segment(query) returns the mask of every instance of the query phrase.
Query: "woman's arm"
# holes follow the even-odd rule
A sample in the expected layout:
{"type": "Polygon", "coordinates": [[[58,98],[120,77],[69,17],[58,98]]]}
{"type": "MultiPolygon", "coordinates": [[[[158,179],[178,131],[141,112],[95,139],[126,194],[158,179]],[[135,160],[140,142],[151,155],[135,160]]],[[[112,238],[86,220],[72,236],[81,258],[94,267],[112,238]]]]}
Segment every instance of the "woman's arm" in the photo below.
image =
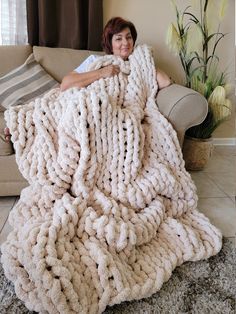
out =
{"type": "Polygon", "coordinates": [[[172,84],[172,80],[165,72],[158,68],[159,69],[156,69],[157,76],[156,76],[159,89],[159,90],[163,88],[167,87],[172,84]]]}
{"type": "Polygon", "coordinates": [[[62,81],[60,87],[61,91],[64,91],[69,88],[74,87],[78,87],[80,88],[85,87],[89,85],[95,81],[101,79],[99,78],[103,78],[110,77],[116,75],[120,72],[119,66],[114,65],[110,65],[99,69],[82,73],[78,73],[74,71],[65,76],[62,81]]]}

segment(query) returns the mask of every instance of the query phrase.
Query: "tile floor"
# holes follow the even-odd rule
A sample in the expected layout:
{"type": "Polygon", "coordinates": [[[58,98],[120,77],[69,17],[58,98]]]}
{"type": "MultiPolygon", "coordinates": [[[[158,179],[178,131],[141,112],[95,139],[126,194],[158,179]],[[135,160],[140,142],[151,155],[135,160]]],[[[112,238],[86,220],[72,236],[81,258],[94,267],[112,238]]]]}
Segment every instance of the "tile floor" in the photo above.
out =
{"type": "MultiPolygon", "coordinates": [[[[209,217],[213,224],[220,228],[224,236],[230,238],[236,246],[236,209],[235,205],[236,199],[236,146],[216,146],[214,150],[213,155],[205,169],[203,171],[191,172],[192,177],[196,184],[198,191],[199,200],[198,207],[205,215],[209,217]]],[[[19,198],[17,197],[0,197],[0,246],[2,242],[4,242],[10,230],[10,226],[8,222],[8,216],[10,211],[17,202],[19,198]]]]}

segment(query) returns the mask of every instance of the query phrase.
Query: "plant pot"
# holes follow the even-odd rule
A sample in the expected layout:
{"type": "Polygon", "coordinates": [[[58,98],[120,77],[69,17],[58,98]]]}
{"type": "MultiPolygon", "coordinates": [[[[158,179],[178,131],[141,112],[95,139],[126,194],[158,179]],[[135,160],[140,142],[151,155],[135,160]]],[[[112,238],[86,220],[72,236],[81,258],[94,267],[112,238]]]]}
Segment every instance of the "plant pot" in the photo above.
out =
{"type": "Polygon", "coordinates": [[[212,138],[204,139],[194,138],[187,136],[186,135],[184,140],[183,147],[183,157],[185,162],[185,166],[187,170],[197,171],[200,170],[204,169],[208,162],[210,157],[212,154],[214,146],[213,145],[213,140],[212,138]]]}

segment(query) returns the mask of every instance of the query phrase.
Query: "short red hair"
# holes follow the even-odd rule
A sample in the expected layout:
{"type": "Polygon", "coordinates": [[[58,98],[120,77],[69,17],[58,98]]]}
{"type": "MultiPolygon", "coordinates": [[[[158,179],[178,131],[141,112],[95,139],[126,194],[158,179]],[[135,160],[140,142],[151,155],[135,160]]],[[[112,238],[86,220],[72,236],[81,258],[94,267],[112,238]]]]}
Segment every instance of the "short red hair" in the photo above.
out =
{"type": "Polygon", "coordinates": [[[135,42],[137,38],[137,32],[135,27],[133,23],[124,19],[120,17],[114,17],[108,21],[104,28],[103,34],[102,37],[102,46],[105,53],[109,54],[113,54],[112,47],[112,39],[113,35],[118,33],[122,31],[123,29],[128,28],[130,29],[131,35],[135,45],[135,42]]]}

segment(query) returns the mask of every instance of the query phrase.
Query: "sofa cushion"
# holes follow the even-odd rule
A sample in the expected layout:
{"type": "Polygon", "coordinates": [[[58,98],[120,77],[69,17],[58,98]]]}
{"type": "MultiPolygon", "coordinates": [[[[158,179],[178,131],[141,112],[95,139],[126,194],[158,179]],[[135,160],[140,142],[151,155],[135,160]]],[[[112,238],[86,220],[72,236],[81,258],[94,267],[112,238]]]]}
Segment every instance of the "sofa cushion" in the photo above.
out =
{"type": "Polygon", "coordinates": [[[54,77],[57,81],[61,82],[64,76],[79,66],[86,58],[92,54],[97,54],[102,55],[105,53],[96,51],[80,50],[65,48],[54,48],[34,46],[33,51],[36,61],[40,63],[47,72],[54,77]]]}
{"type": "Polygon", "coordinates": [[[6,123],[4,117],[4,112],[0,112],[0,156],[10,155],[14,153],[12,142],[6,142],[5,140],[4,131],[5,126],[6,128],[6,123]]]}
{"type": "Polygon", "coordinates": [[[53,78],[44,70],[42,66],[35,61],[33,53],[26,59],[25,63],[0,78],[0,111],[3,111],[9,107],[26,103],[43,94],[52,88],[57,86],[58,82],[53,78]]]}
{"type": "Polygon", "coordinates": [[[32,47],[29,45],[1,45],[0,48],[0,77],[8,73],[25,62],[25,61],[33,51],[32,47]]]}

